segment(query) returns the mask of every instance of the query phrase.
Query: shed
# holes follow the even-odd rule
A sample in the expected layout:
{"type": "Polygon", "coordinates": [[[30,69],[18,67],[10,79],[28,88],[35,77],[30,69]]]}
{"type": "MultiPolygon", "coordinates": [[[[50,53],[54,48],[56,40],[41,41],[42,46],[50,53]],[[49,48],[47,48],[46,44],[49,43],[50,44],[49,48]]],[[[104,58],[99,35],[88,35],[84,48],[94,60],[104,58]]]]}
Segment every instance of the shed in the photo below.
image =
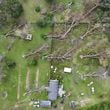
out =
{"type": "Polygon", "coordinates": [[[40,107],[46,108],[50,108],[51,106],[51,101],[45,100],[47,101],[41,101],[40,103],[40,107]]]}
{"type": "Polygon", "coordinates": [[[71,73],[72,72],[72,68],[65,67],[64,70],[65,73],[71,73]]]}
{"type": "Polygon", "coordinates": [[[57,80],[51,80],[49,81],[48,94],[48,100],[52,100],[52,101],[57,99],[58,95],[59,85],[59,81],[57,80]]]}

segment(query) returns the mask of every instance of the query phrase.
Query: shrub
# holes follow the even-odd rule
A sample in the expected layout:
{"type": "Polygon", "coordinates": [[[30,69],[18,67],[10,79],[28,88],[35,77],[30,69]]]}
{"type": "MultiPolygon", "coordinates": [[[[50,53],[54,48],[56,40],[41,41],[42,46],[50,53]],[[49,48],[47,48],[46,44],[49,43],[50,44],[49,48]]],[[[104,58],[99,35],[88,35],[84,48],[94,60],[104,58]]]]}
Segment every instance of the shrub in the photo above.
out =
{"type": "Polygon", "coordinates": [[[38,63],[39,62],[35,59],[32,59],[28,60],[28,64],[27,62],[28,66],[36,66],[38,63]]]}
{"type": "Polygon", "coordinates": [[[42,39],[47,40],[47,35],[43,34],[40,35],[42,39]]]}
{"type": "Polygon", "coordinates": [[[37,22],[37,26],[42,28],[47,26],[47,21],[45,20],[40,20],[37,22]]]}
{"type": "Polygon", "coordinates": [[[53,13],[47,13],[44,18],[40,20],[37,22],[37,26],[43,28],[47,26],[51,26],[51,28],[54,24],[53,19],[53,13]]]}
{"type": "Polygon", "coordinates": [[[35,9],[36,12],[40,12],[41,11],[41,7],[39,6],[38,5],[35,9]]]}

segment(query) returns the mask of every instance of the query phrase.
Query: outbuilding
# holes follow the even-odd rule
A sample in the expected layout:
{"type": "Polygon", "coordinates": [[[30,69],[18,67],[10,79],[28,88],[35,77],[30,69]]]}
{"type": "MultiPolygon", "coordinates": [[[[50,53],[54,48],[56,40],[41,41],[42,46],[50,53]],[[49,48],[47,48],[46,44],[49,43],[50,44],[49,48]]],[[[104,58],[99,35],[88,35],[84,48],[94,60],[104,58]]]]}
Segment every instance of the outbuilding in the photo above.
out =
{"type": "Polygon", "coordinates": [[[40,102],[40,107],[45,108],[50,108],[51,106],[51,101],[47,100],[43,101],[40,102]]]}
{"type": "Polygon", "coordinates": [[[72,68],[65,67],[64,70],[65,73],[71,73],[72,72],[72,68]]]}

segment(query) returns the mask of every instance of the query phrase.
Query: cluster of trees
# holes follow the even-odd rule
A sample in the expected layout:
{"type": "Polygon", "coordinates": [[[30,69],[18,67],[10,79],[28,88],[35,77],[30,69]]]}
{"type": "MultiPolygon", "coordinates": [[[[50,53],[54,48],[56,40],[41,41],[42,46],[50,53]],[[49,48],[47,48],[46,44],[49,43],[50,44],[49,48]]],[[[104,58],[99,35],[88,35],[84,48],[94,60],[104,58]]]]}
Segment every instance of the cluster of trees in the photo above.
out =
{"type": "Polygon", "coordinates": [[[101,0],[101,1],[100,5],[101,3],[100,8],[100,14],[99,12],[101,22],[103,26],[103,29],[106,35],[108,36],[109,40],[110,40],[109,34],[110,36],[110,30],[109,32],[110,28],[110,0],[101,0]]]}
{"type": "Polygon", "coordinates": [[[22,4],[18,1],[20,0],[3,0],[0,4],[0,27],[2,27],[6,24],[11,22],[11,23],[15,20],[20,17],[23,11],[23,9],[22,4]]]}

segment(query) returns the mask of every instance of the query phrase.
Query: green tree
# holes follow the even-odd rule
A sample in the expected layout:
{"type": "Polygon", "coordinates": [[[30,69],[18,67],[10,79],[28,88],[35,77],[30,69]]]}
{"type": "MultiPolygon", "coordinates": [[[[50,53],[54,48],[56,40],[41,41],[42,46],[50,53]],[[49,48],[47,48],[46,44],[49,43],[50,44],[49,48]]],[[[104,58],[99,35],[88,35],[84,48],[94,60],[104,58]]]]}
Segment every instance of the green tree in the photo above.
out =
{"type": "Polygon", "coordinates": [[[23,8],[21,4],[18,0],[7,0],[7,7],[9,11],[9,15],[10,13],[11,17],[16,18],[20,17],[21,13],[22,15],[23,9],[23,8]]]}
{"type": "Polygon", "coordinates": [[[18,19],[16,18],[19,18],[20,17],[23,11],[23,9],[22,4],[18,1],[20,0],[3,0],[3,1],[0,5],[0,28],[4,27],[6,23],[7,24],[9,25],[13,23],[18,19]]]}
{"type": "Polygon", "coordinates": [[[35,9],[36,12],[40,12],[41,11],[41,7],[39,6],[38,5],[35,9]]]}
{"type": "Polygon", "coordinates": [[[102,24],[104,33],[107,35],[109,40],[110,40],[109,34],[110,36],[110,30],[109,32],[110,28],[110,0],[101,0],[100,3],[100,8],[98,12],[99,19],[102,24]]]}

